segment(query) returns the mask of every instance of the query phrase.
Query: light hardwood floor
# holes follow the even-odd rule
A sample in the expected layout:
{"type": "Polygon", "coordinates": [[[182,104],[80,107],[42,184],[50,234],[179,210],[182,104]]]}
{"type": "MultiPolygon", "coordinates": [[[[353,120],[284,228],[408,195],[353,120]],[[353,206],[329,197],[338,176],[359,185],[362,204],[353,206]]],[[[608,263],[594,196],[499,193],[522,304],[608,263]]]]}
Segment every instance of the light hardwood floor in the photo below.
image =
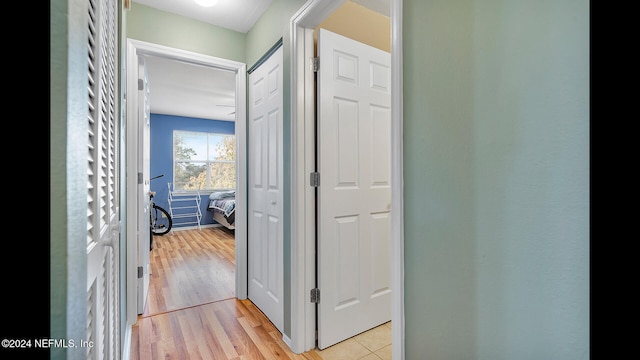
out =
{"type": "Polygon", "coordinates": [[[188,230],[172,231],[168,234],[163,236],[154,236],[153,247],[150,256],[150,273],[149,295],[143,317],[174,310],[182,309],[221,300],[231,299],[235,298],[235,241],[233,233],[225,228],[204,228],[200,230],[188,230]]]}
{"type": "Polygon", "coordinates": [[[151,252],[151,273],[149,294],[145,310],[133,327],[130,353],[132,360],[165,359],[201,359],[205,360],[246,359],[352,360],[359,359],[372,360],[391,359],[391,323],[385,324],[322,351],[313,350],[300,354],[294,354],[282,340],[282,335],[261,311],[249,300],[238,300],[234,295],[235,283],[235,245],[233,233],[224,228],[204,228],[200,230],[187,230],[173,231],[167,235],[154,237],[154,248],[151,252]]]}

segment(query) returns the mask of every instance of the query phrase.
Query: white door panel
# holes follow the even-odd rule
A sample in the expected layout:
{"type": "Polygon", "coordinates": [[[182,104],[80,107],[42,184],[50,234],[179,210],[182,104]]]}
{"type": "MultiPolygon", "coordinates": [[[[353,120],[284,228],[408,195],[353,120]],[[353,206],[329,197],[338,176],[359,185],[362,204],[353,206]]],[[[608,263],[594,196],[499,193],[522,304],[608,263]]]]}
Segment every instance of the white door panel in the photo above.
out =
{"type": "Polygon", "coordinates": [[[390,129],[390,54],[322,29],[318,38],[320,65],[318,77],[318,169],[321,180],[318,192],[318,284],[321,294],[318,310],[318,347],[322,349],[391,320],[390,255],[390,208],[391,204],[390,169],[391,138],[390,129]]]}
{"type": "Polygon", "coordinates": [[[282,191],[283,181],[283,155],[282,118],[283,96],[282,90],[283,80],[282,73],[283,51],[281,46],[262,64],[249,75],[249,162],[249,196],[248,271],[249,278],[248,289],[248,297],[270,320],[282,333],[284,329],[283,286],[284,277],[283,240],[283,195],[282,191]]]}
{"type": "Polygon", "coordinates": [[[138,146],[138,167],[142,174],[142,182],[138,184],[138,207],[139,211],[137,236],[138,250],[138,268],[142,268],[142,274],[138,278],[138,283],[137,308],[138,314],[143,314],[148,296],[150,277],[150,215],[149,193],[150,189],[150,96],[147,71],[143,56],[138,56],[138,76],[142,83],[142,89],[138,89],[138,102],[139,106],[138,115],[138,133],[139,137],[138,146]]]}

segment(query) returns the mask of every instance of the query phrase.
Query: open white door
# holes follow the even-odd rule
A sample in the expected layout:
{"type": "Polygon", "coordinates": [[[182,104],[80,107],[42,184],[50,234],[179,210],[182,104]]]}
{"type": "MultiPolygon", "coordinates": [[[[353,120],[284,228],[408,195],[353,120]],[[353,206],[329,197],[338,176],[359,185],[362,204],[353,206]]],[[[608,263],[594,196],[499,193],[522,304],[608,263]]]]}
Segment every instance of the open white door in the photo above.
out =
{"type": "Polygon", "coordinates": [[[284,319],[283,294],[284,269],[283,244],[283,195],[282,191],[283,181],[283,108],[283,50],[280,46],[272,55],[249,75],[249,145],[248,252],[248,297],[270,320],[280,332],[283,332],[284,319]]]}
{"type": "Polygon", "coordinates": [[[318,39],[319,67],[318,78],[318,170],[320,174],[320,185],[318,189],[318,287],[321,295],[318,307],[318,347],[322,349],[391,320],[391,247],[390,242],[391,228],[391,99],[390,54],[320,28],[318,39]]]}
{"type": "Polygon", "coordinates": [[[139,76],[138,99],[139,103],[138,120],[138,133],[139,137],[138,146],[138,169],[142,172],[139,174],[138,189],[138,219],[137,223],[138,229],[137,234],[138,252],[138,281],[137,310],[138,314],[143,314],[147,299],[150,279],[149,277],[150,261],[150,219],[149,210],[150,172],[150,108],[148,79],[147,72],[143,56],[138,55],[138,72],[139,76]]]}

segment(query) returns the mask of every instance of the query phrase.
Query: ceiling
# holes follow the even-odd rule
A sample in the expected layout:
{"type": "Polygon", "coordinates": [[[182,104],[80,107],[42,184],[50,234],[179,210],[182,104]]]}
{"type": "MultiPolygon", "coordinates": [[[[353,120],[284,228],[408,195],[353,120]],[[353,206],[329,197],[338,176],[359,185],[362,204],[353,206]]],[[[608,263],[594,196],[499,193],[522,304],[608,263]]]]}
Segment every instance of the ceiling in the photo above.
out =
{"type": "MultiPolygon", "coordinates": [[[[216,5],[209,7],[202,7],[196,4],[194,0],[133,0],[133,2],[172,13],[243,33],[247,33],[268,8],[271,4],[273,0],[218,0],[216,5]]],[[[386,16],[390,16],[390,0],[347,0],[361,5],[386,16]]]]}
{"type": "Polygon", "coordinates": [[[197,4],[192,0],[133,0],[133,2],[172,13],[243,33],[247,33],[272,3],[272,0],[218,0],[216,5],[209,7],[203,7],[197,4]]]}
{"type": "MultiPolygon", "coordinates": [[[[152,56],[145,56],[150,92],[150,111],[153,113],[209,119],[234,121],[235,117],[235,74],[229,71],[152,56]]],[[[243,33],[248,32],[271,4],[273,0],[218,0],[218,4],[207,8],[199,6],[192,0],[133,0],[133,2],[243,33]]],[[[390,16],[390,0],[349,0],[386,16],[390,16]]]]}
{"type": "Polygon", "coordinates": [[[235,121],[235,73],[231,71],[218,69],[200,65],[187,63],[162,57],[145,55],[145,60],[149,85],[150,112],[152,113],[205,119],[235,121]]]}

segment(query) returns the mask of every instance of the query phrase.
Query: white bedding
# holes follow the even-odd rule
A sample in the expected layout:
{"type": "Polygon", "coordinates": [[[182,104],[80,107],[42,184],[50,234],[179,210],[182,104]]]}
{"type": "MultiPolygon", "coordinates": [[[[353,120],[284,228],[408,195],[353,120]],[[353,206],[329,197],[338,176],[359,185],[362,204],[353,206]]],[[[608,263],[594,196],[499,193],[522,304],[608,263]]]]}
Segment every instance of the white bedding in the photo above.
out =
{"type": "Polygon", "coordinates": [[[221,192],[214,192],[209,197],[209,204],[207,209],[212,212],[214,220],[226,227],[230,229],[235,229],[235,191],[223,191],[221,192]]]}

